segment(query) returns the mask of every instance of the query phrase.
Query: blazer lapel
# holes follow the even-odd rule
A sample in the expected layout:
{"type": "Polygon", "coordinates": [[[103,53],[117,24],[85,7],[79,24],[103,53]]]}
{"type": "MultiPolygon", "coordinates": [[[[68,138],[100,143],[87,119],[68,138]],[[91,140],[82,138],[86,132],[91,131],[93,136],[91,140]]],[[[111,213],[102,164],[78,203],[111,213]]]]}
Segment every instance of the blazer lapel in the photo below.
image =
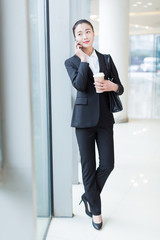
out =
{"type": "Polygon", "coordinates": [[[95,51],[98,57],[100,69],[99,72],[103,72],[105,74],[105,78],[108,78],[109,73],[108,72],[105,61],[103,54],[99,53],[96,49],[95,51]]]}

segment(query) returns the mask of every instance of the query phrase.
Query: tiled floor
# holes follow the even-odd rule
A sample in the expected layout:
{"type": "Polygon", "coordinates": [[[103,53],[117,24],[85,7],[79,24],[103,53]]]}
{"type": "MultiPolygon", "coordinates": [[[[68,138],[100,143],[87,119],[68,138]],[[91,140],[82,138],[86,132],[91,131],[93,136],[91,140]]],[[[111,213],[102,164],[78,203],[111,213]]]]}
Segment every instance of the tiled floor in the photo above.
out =
{"type": "Polygon", "coordinates": [[[102,206],[103,220],[104,224],[102,229],[98,231],[93,228],[91,222],[91,218],[85,215],[83,204],[78,205],[80,197],[83,192],[83,188],[82,184],[76,185],[73,186],[73,211],[75,215],[73,218],[54,218],[51,223],[48,234],[47,240],[129,240],[160,240],[160,189],[159,185],[160,181],[160,121],[156,121],[137,121],[121,124],[115,124],[114,130],[115,134],[115,149],[116,165],[105,186],[102,193],[102,206]]]}

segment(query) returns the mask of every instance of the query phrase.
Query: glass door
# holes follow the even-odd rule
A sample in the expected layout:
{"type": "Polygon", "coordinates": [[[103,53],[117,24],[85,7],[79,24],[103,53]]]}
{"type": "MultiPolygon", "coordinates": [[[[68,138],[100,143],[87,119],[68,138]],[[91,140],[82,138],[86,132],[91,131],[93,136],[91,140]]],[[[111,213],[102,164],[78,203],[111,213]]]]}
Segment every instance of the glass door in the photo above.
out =
{"type": "Polygon", "coordinates": [[[156,119],[160,118],[160,35],[149,34],[147,35],[136,35],[130,36],[130,56],[129,79],[129,104],[128,102],[129,108],[128,112],[130,120],[136,118],[140,119],[156,119]]]}
{"type": "Polygon", "coordinates": [[[30,22],[31,44],[31,54],[32,76],[32,104],[33,108],[34,136],[34,156],[35,160],[36,182],[36,189],[37,211],[37,226],[38,234],[37,239],[40,240],[44,239],[51,219],[52,214],[51,203],[52,202],[51,181],[52,176],[51,175],[52,164],[51,159],[52,159],[51,152],[51,122],[50,115],[51,117],[50,98],[49,59],[49,49],[47,24],[48,12],[48,1],[40,0],[36,0],[34,1],[30,0],[30,22]]]}
{"type": "Polygon", "coordinates": [[[153,111],[152,113],[154,118],[160,118],[160,35],[155,35],[155,43],[154,54],[156,59],[155,64],[154,81],[154,87],[153,91],[154,89],[153,96],[153,111]]]}

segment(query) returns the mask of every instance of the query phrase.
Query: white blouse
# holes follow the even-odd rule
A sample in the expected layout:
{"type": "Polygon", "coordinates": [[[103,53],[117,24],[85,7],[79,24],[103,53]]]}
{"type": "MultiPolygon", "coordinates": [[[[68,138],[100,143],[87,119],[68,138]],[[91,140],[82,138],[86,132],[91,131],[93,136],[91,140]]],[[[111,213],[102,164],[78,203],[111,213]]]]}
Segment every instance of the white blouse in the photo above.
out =
{"type": "Polygon", "coordinates": [[[99,67],[99,63],[97,53],[96,55],[95,49],[94,49],[90,57],[89,55],[85,54],[86,56],[87,62],[89,63],[89,67],[90,67],[93,73],[94,74],[98,73],[100,69],[99,67]]]}

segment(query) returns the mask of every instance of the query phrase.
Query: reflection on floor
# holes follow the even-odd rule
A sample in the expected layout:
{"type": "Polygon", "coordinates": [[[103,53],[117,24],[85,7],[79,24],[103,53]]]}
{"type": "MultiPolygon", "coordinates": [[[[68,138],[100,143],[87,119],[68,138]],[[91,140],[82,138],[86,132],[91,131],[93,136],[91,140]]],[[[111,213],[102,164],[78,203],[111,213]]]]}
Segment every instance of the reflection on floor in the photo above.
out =
{"type": "Polygon", "coordinates": [[[115,124],[114,130],[115,136],[115,157],[116,161],[115,168],[108,180],[102,192],[102,206],[103,220],[104,224],[102,230],[98,231],[93,228],[91,222],[91,218],[85,215],[83,205],[78,205],[80,197],[83,192],[83,188],[82,184],[76,185],[73,186],[73,212],[75,216],[72,218],[53,218],[48,233],[47,240],[114,240],[160,240],[160,209],[159,205],[160,201],[160,190],[159,186],[160,178],[160,120],[154,121],[137,121],[121,124],[115,124]]]}
{"type": "Polygon", "coordinates": [[[37,217],[37,234],[38,232],[37,240],[42,240],[45,232],[46,232],[46,230],[50,220],[50,218],[41,217],[37,217]]]}

